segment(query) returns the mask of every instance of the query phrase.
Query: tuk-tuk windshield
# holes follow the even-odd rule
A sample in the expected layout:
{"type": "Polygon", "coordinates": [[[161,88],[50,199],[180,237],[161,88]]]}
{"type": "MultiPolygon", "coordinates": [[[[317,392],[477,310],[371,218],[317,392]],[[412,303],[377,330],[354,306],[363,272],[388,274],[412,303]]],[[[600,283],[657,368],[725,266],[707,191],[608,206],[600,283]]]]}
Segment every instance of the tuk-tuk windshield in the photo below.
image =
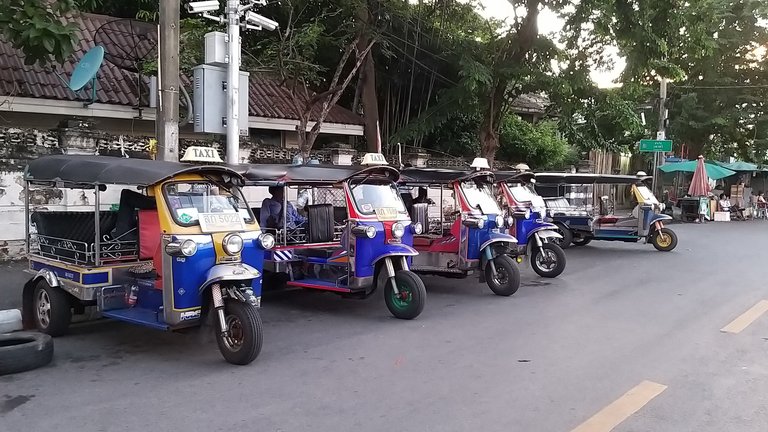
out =
{"type": "Polygon", "coordinates": [[[471,180],[461,182],[461,189],[470,207],[474,209],[479,209],[484,214],[494,214],[498,215],[502,213],[494,197],[490,184],[478,182],[471,180]]]}
{"type": "Polygon", "coordinates": [[[511,193],[515,200],[519,202],[531,202],[532,207],[544,207],[545,203],[542,197],[536,193],[534,189],[530,186],[517,184],[511,184],[509,187],[511,193]]]}
{"type": "Polygon", "coordinates": [[[398,190],[394,183],[381,181],[370,181],[351,184],[352,197],[359,212],[366,215],[371,215],[379,211],[393,211],[399,213],[407,213],[406,209],[398,190]]]}
{"type": "Polygon", "coordinates": [[[239,188],[226,189],[206,181],[190,181],[186,182],[174,182],[166,184],[163,189],[164,196],[174,219],[181,226],[192,226],[199,224],[199,215],[206,213],[239,213],[245,223],[254,223],[255,220],[239,188]]]}
{"type": "MultiPolygon", "coordinates": [[[[660,204],[656,198],[652,192],[645,186],[636,186],[637,193],[642,199],[642,203],[653,204],[660,204]]],[[[638,199],[639,203],[641,201],[638,199]]]]}

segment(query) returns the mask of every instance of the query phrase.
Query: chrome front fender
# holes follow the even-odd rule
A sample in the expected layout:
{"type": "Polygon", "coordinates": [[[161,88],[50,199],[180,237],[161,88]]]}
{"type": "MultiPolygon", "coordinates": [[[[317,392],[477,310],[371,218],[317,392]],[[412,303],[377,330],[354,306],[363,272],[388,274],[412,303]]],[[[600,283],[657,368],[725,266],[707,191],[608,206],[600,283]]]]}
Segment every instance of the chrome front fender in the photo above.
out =
{"type": "Polygon", "coordinates": [[[253,267],[242,263],[233,263],[231,264],[219,264],[212,267],[207,273],[205,282],[200,286],[199,291],[201,292],[213,283],[224,281],[250,281],[261,276],[261,273],[253,267]]]}

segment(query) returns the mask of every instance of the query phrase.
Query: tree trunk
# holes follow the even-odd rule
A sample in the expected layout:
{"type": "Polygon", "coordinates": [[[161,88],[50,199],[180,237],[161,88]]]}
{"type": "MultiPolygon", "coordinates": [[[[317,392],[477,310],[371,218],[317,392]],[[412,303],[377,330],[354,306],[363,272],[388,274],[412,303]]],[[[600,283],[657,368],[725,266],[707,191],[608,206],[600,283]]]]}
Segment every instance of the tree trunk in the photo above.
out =
{"type": "MultiPolygon", "coordinates": [[[[379,131],[379,111],[376,91],[375,70],[373,55],[371,51],[369,51],[363,63],[361,72],[362,76],[362,103],[364,118],[365,135],[367,144],[367,148],[369,152],[379,152],[383,151],[379,147],[380,140],[379,131]]],[[[364,47],[368,44],[367,42],[362,46],[364,47]]]]}
{"type": "Polygon", "coordinates": [[[479,132],[479,136],[481,147],[481,157],[487,158],[491,169],[493,166],[496,152],[499,146],[499,134],[496,127],[490,119],[486,118],[481,124],[479,132]]]}
{"type": "MultiPolygon", "coordinates": [[[[366,142],[366,147],[369,152],[381,152],[380,144],[379,117],[379,111],[376,91],[375,68],[373,53],[370,49],[366,55],[361,66],[359,82],[362,86],[361,98],[364,118],[364,127],[366,142]]],[[[358,52],[363,52],[370,43],[370,36],[366,31],[371,26],[372,18],[367,3],[359,8],[358,13],[358,18],[363,25],[361,25],[360,35],[357,46],[358,52]]]]}

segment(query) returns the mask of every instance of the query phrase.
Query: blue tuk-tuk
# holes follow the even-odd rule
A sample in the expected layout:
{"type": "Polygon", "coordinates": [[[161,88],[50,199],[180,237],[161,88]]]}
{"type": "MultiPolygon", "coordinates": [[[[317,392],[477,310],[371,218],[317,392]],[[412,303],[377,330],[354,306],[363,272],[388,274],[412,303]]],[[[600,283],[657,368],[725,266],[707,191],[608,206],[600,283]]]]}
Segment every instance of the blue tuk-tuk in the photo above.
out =
{"type": "Polygon", "coordinates": [[[494,174],[486,169],[468,171],[422,168],[406,168],[401,173],[401,191],[414,221],[427,228],[424,232],[414,236],[414,246],[419,253],[413,260],[412,270],[418,273],[452,277],[465,277],[478,270],[481,282],[486,282],[494,293],[501,296],[510,296],[518,290],[520,283],[520,276],[517,264],[513,258],[517,249],[517,241],[514,236],[501,232],[504,227],[502,212],[495,200],[492,191],[494,174]],[[439,204],[427,199],[429,189],[439,189],[439,204]],[[420,189],[420,195],[414,199],[410,191],[415,188],[420,189]],[[446,193],[453,198],[443,200],[446,193]]]}
{"type": "Polygon", "coordinates": [[[261,294],[261,267],[244,264],[243,257],[269,247],[275,242],[270,235],[262,233],[241,192],[242,177],[230,168],[219,166],[198,166],[173,162],[98,156],[55,155],[42,157],[29,163],[25,173],[25,205],[27,224],[27,249],[31,278],[23,289],[23,314],[26,326],[54,336],[66,333],[74,314],[85,314],[88,307],[95,306],[100,316],[162,330],[176,330],[200,325],[209,311],[217,322],[216,337],[222,356],[232,364],[249,364],[260,353],[263,337],[259,311],[261,294]],[[31,196],[62,193],[61,189],[83,190],[85,205],[93,208],[88,211],[73,211],[63,206],[33,206],[31,196]],[[105,210],[101,198],[107,190],[121,193],[118,211],[105,210]]]}
{"type": "Polygon", "coordinates": [[[422,232],[420,224],[412,224],[395,183],[399,176],[398,170],[388,165],[381,154],[365,154],[361,166],[313,165],[249,165],[244,173],[247,189],[270,190],[271,197],[266,198],[255,212],[261,215],[265,231],[275,234],[277,245],[265,254],[266,279],[280,285],[329,291],[351,298],[366,298],[378,288],[383,288],[386,306],[395,318],[414,319],[424,310],[426,291],[420,278],[410,270],[410,259],[418,254],[412,246],[414,234],[422,232]],[[289,195],[302,203],[298,210],[289,195]]]}
{"type": "Polygon", "coordinates": [[[664,226],[664,222],[672,219],[670,215],[662,214],[663,207],[645,183],[653,178],[642,173],[636,176],[577,173],[536,173],[536,188],[545,198],[548,209],[548,218],[566,228],[572,237],[572,243],[577,246],[585,246],[593,240],[636,242],[642,240],[653,245],[658,251],[672,251],[679,241],[674,231],[664,226]],[[618,188],[623,188],[634,208],[626,215],[618,216],[615,211],[618,188]]]}
{"type": "Polygon", "coordinates": [[[500,171],[495,173],[497,185],[505,208],[508,232],[518,238],[518,250],[521,257],[527,254],[530,247],[531,265],[534,271],[542,277],[553,278],[559,276],[564,270],[566,266],[566,258],[560,244],[563,238],[556,225],[545,221],[546,208],[542,197],[538,195],[532,186],[535,181],[533,172],[509,171],[500,171]]]}

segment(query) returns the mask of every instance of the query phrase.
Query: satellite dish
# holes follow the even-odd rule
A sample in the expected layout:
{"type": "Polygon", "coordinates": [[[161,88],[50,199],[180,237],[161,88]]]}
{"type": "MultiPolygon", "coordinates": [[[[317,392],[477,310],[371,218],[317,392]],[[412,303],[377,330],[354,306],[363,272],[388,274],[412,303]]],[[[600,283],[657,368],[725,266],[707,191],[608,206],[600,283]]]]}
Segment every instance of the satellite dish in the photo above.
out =
{"type": "Polygon", "coordinates": [[[97,73],[103,61],[105,52],[103,46],[96,46],[87,52],[76,65],[72,74],[68,85],[71,90],[76,92],[80,90],[88,84],[88,82],[92,82],[94,93],[95,91],[97,73]]]}

